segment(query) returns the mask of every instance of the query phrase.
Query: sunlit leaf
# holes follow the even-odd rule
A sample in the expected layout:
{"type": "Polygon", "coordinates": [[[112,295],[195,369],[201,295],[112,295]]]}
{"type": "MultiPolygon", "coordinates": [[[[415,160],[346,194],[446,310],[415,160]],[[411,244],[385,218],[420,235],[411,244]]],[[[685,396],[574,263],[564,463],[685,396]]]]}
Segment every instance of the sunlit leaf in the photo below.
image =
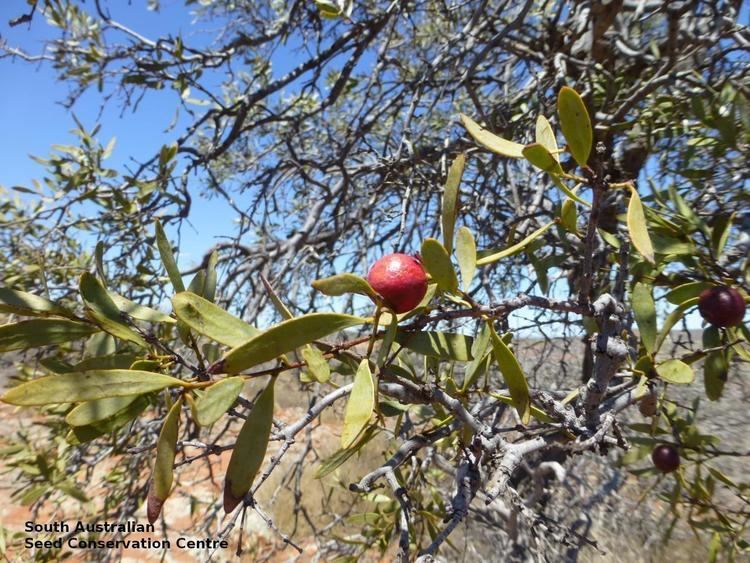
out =
{"type": "Polygon", "coordinates": [[[163,504],[170,494],[173,480],[174,462],[176,451],[180,416],[182,404],[181,396],[172,406],[164,420],[157,443],[156,456],[147,501],[147,517],[151,525],[156,521],[161,511],[163,504]]]}
{"type": "Polygon", "coordinates": [[[458,281],[455,270],[451,262],[450,257],[445,248],[440,242],[432,238],[427,238],[422,242],[421,253],[422,261],[426,269],[439,288],[452,293],[458,291],[458,281]]]}
{"type": "Polygon", "coordinates": [[[360,434],[368,424],[372,415],[375,405],[375,386],[368,362],[365,358],[360,364],[354,379],[353,387],[345,409],[344,422],[341,438],[341,448],[345,449],[352,445],[360,434]]]}
{"type": "Polygon", "coordinates": [[[468,361],[472,359],[471,352],[473,338],[462,334],[449,333],[434,331],[409,332],[399,331],[396,336],[396,341],[405,347],[422,355],[437,357],[445,360],[468,361]]]}
{"type": "Polygon", "coordinates": [[[698,304],[698,298],[697,297],[686,300],[677,307],[666,317],[656,342],[655,349],[657,351],[659,350],[673,328],[683,317],[686,311],[694,306],[698,304]]]}
{"type": "Polygon", "coordinates": [[[507,257],[512,256],[523,251],[525,247],[543,234],[556,223],[550,222],[541,227],[519,242],[501,251],[480,251],[478,255],[477,265],[486,265],[507,257]]]}
{"type": "Polygon", "coordinates": [[[27,316],[38,316],[42,317],[53,316],[60,316],[69,317],[73,314],[60,306],[45,298],[28,293],[7,288],[0,288],[0,313],[16,314],[27,316]]]}
{"type": "Polygon", "coordinates": [[[175,292],[180,292],[185,291],[185,286],[173,255],[171,245],[160,223],[157,219],[155,223],[155,231],[157,246],[162,262],[166,270],[175,292]]]}
{"type": "Polygon", "coordinates": [[[97,278],[88,272],[84,272],[80,278],[79,291],[89,314],[102,329],[115,337],[135,343],[143,347],[147,346],[144,339],[124,322],[119,310],[107,291],[101,284],[97,278]]]}
{"type": "Polygon", "coordinates": [[[443,196],[441,217],[444,246],[449,255],[452,251],[455,221],[460,202],[460,195],[459,188],[465,165],[465,155],[459,154],[453,162],[449,170],[443,196]]]}
{"type": "Polygon", "coordinates": [[[322,383],[326,383],[330,378],[331,373],[329,364],[320,350],[313,346],[306,346],[302,351],[302,355],[310,373],[317,382],[322,383]]]}
{"type": "Polygon", "coordinates": [[[134,302],[111,291],[107,290],[107,294],[114,303],[119,311],[122,311],[135,319],[152,322],[161,322],[171,324],[177,322],[172,317],[160,311],[139,304],[134,302]]]}
{"type": "Polygon", "coordinates": [[[354,274],[348,273],[344,273],[316,280],[311,283],[313,288],[328,296],[338,296],[350,293],[361,294],[373,298],[377,297],[376,293],[365,279],[354,274]]]}
{"type": "Polygon", "coordinates": [[[669,291],[665,296],[668,302],[678,305],[690,299],[698,297],[703,290],[714,286],[709,282],[697,281],[695,282],[689,282],[678,286],[669,291]]]}
{"type": "Polygon", "coordinates": [[[456,255],[461,275],[462,284],[464,291],[468,291],[471,285],[476,270],[477,262],[477,253],[475,240],[471,230],[466,227],[459,227],[456,237],[456,255]]]}
{"type": "Polygon", "coordinates": [[[533,143],[525,146],[522,152],[527,161],[536,167],[551,174],[562,175],[563,171],[558,160],[555,157],[546,147],[538,143],[533,143]]]}
{"type": "Polygon", "coordinates": [[[550,123],[543,115],[539,115],[536,121],[535,132],[535,140],[549,151],[555,159],[559,161],[559,147],[558,147],[555,133],[550,123]]]}
{"type": "Polygon", "coordinates": [[[244,386],[244,380],[240,377],[230,377],[216,382],[206,389],[198,398],[195,402],[194,417],[199,426],[204,427],[210,426],[220,418],[234,404],[241,392],[244,386]]]}
{"type": "Polygon", "coordinates": [[[465,115],[461,114],[460,118],[464,126],[469,134],[478,144],[491,151],[504,156],[515,158],[522,158],[524,145],[504,139],[490,132],[465,115]]]}
{"type": "Polygon", "coordinates": [[[681,384],[691,384],[695,377],[695,374],[691,366],[677,359],[669,359],[656,366],[656,371],[660,378],[668,383],[681,384]]]}
{"type": "Polygon", "coordinates": [[[637,282],[633,289],[631,299],[635,319],[639,329],[641,340],[646,350],[650,354],[654,354],[657,334],[656,313],[656,308],[652,293],[652,286],[646,284],[642,282],[637,282]]]}
{"type": "Polygon", "coordinates": [[[182,292],[175,295],[172,299],[174,313],[178,318],[194,331],[222,344],[233,347],[238,346],[261,333],[258,329],[229,313],[217,305],[195,294],[188,292],[182,292]]]}
{"type": "Polygon", "coordinates": [[[587,165],[593,142],[593,130],[588,112],[582,99],[578,93],[570,87],[565,86],[559,91],[557,107],[561,130],[566,140],[568,149],[578,164],[583,167],[587,165]]]}
{"type": "Polygon", "coordinates": [[[524,374],[520,364],[513,353],[503,340],[497,334],[493,326],[488,321],[488,325],[495,359],[506,383],[511,396],[514,402],[514,406],[518,412],[523,424],[528,424],[531,415],[530,406],[530,397],[528,385],[524,374]]]}
{"type": "Polygon", "coordinates": [[[129,396],[113,397],[84,402],[74,408],[67,414],[65,419],[68,424],[72,426],[85,426],[109,418],[125,408],[138,398],[141,395],[131,395],[129,396]]]}
{"type": "Polygon", "coordinates": [[[631,241],[633,245],[647,261],[654,263],[654,251],[650,237],[647,228],[647,224],[642,204],[635,185],[631,185],[631,195],[627,212],[627,225],[631,241]]]}
{"type": "Polygon", "coordinates": [[[75,321],[58,319],[33,319],[0,326],[0,352],[4,352],[60,344],[84,338],[101,330],[95,325],[75,321]]]}

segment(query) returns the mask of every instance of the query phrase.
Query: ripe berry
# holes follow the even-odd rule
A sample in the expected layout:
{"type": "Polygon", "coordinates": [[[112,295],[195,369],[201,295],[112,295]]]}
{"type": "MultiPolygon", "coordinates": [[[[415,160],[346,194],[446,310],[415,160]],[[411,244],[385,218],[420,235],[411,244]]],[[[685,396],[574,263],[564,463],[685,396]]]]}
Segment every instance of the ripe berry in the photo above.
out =
{"type": "Polygon", "coordinates": [[[367,279],[372,287],[384,300],[388,307],[397,313],[403,313],[412,310],[420,303],[427,290],[427,275],[421,263],[417,258],[405,254],[395,253],[383,257],[376,262],[370,270],[367,279]]]}
{"type": "Polygon", "coordinates": [[[660,444],[655,447],[651,455],[652,460],[657,469],[658,469],[664,473],[669,473],[675,471],[680,465],[680,457],[676,448],[670,445],[664,444],[660,444]]]}
{"type": "Polygon", "coordinates": [[[741,323],[744,317],[746,308],[744,300],[741,294],[735,288],[724,286],[717,286],[703,290],[699,297],[698,307],[701,315],[707,322],[716,327],[728,327],[735,326],[741,323]]]}

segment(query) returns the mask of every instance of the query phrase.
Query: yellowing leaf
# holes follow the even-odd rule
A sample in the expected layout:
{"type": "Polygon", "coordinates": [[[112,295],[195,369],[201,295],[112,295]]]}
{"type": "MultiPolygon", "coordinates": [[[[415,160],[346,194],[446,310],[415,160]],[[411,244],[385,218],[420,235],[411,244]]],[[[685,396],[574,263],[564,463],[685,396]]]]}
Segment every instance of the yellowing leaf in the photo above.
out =
{"type": "Polygon", "coordinates": [[[445,186],[443,197],[442,213],[441,215],[444,246],[449,255],[452,251],[455,220],[460,203],[459,188],[465,165],[465,155],[459,154],[453,162],[450,168],[445,186]]]}
{"type": "Polygon", "coordinates": [[[465,115],[461,114],[460,118],[467,131],[470,135],[478,144],[491,151],[504,156],[515,158],[522,158],[524,145],[504,139],[490,132],[465,115]]]}
{"type": "Polygon", "coordinates": [[[172,406],[164,420],[157,444],[156,457],[152,473],[152,477],[147,500],[147,517],[151,525],[157,520],[164,502],[170,494],[173,480],[174,463],[179,427],[179,421],[182,403],[181,396],[172,406]]]}
{"type": "Polygon", "coordinates": [[[428,238],[423,241],[421,249],[421,255],[424,266],[432,278],[437,284],[439,288],[449,292],[454,293],[458,290],[458,280],[449,256],[445,248],[440,242],[432,238],[428,238]]]}
{"type": "Polygon", "coordinates": [[[360,364],[356,373],[352,390],[346,406],[344,418],[344,426],[341,438],[341,448],[345,449],[352,445],[360,434],[369,423],[375,404],[375,387],[370,369],[368,360],[364,359],[360,364]]]}
{"type": "Polygon", "coordinates": [[[83,372],[75,372],[39,378],[9,389],[0,399],[6,403],[23,406],[41,405],[72,402],[80,402],[113,397],[118,397],[146,393],[174,386],[184,386],[184,382],[166,375],[143,371],[123,370],[91,370],[83,372]]]}
{"type": "Polygon", "coordinates": [[[274,406],[274,393],[275,377],[269,383],[264,390],[256,400],[241,429],[235,444],[226,473],[223,502],[225,512],[229,513],[240,503],[249,490],[264,460],[270,436],[272,426],[274,406]]]}
{"type": "Polygon", "coordinates": [[[308,370],[315,380],[321,383],[326,383],[330,378],[331,373],[329,364],[319,349],[313,346],[309,345],[302,350],[302,355],[307,365],[308,370]]]}
{"type": "Polygon", "coordinates": [[[648,231],[643,206],[635,186],[631,185],[631,196],[628,207],[627,214],[627,225],[631,241],[633,245],[648,262],[655,263],[654,251],[648,231]]]}
{"type": "Polygon", "coordinates": [[[495,359],[506,383],[511,397],[513,398],[513,404],[518,412],[523,424],[528,424],[531,414],[531,407],[529,389],[526,379],[520,364],[515,356],[503,340],[497,334],[490,321],[488,323],[495,359]]]}
{"type": "Polygon", "coordinates": [[[364,324],[366,319],[350,315],[331,313],[314,313],[307,315],[287,320],[272,327],[229,351],[226,356],[211,368],[212,373],[236,373],[267,361],[273,360],[285,353],[310,343],[329,334],[357,325],[364,324]]]}
{"type": "Polygon", "coordinates": [[[538,143],[533,143],[525,146],[522,152],[527,161],[536,167],[551,174],[557,175],[561,175],[563,171],[558,160],[552,155],[546,147],[538,143]]]}
{"type": "Polygon", "coordinates": [[[691,384],[695,377],[694,371],[688,364],[676,359],[669,359],[656,366],[656,371],[660,378],[668,383],[681,384],[691,384]]]}
{"type": "Polygon", "coordinates": [[[507,257],[512,256],[523,251],[525,247],[543,234],[556,223],[553,221],[541,227],[519,242],[501,251],[480,251],[477,265],[486,265],[507,257]]]}
{"type": "Polygon", "coordinates": [[[458,229],[456,240],[456,255],[461,275],[462,284],[464,291],[468,291],[470,287],[476,270],[477,262],[477,255],[475,239],[470,229],[466,227],[462,227],[458,229]]]}
{"type": "Polygon", "coordinates": [[[179,319],[196,332],[224,345],[235,347],[260,334],[259,330],[238,318],[211,302],[193,293],[187,292],[182,292],[175,295],[172,299],[174,313],[179,319]]]}
{"type": "Polygon", "coordinates": [[[350,293],[354,293],[364,295],[372,298],[376,298],[376,293],[365,279],[354,274],[348,273],[344,273],[313,281],[311,285],[315,289],[328,296],[338,296],[350,293]]]}
{"type": "Polygon", "coordinates": [[[99,327],[93,325],[75,321],[58,319],[33,319],[0,326],[0,352],[19,350],[43,346],[60,344],[84,338],[100,331],[99,327]]]}
{"type": "Polygon", "coordinates": [[[559,150],[556,139],[555,133],[547,119],[543,115],[539,115],[536,122],[535,133],[535,137],[536,143],[538,143],[547,149],[554,159],[559,162],[559,150]]]}
{"type": "Polygon", "coordinates": [[[199,426],[204,427],[210,426],[215,422],[234,404],[241,392],[244,386],[244,380],[240,377],[231,377],[216,382],[205,390],[195,402],[195,406],[193,410],[195,419],[199,426]]]}
{"type": "Polygon", "coordinates": [[[577,209],[574,201],[568,198],[564,200],[561,207],[560,220],[561,225],[569,232],[576,234],[578,233],[577,228],[577,209]]]}
{"type": "Polygon", "coordinates": [[[185,291],[185,286],[173,255],[171,245],[160,223],[157,219],[155,223],[155,233],[157,246],[161,259],[175,292],[180,292],[185,291]]]}
{"type": "Polygon", "coordinates": [[[580,166],[586,167],[593,143],[593,132],[589,114],[579,94],[570,87],[564,86],[559,92],[557,105],[561,129],[567,143],[569,151],[580,166]]]}
{"type": "Polygon", "coordinates": [[[641,340],[647,352],[652,355],[655,351],[655,346],[657,334],[656,313],[656,309],[651,286],[641,282],[637,282],[634,286],[631,299],[635,319],[639,329],[641,340]]]}

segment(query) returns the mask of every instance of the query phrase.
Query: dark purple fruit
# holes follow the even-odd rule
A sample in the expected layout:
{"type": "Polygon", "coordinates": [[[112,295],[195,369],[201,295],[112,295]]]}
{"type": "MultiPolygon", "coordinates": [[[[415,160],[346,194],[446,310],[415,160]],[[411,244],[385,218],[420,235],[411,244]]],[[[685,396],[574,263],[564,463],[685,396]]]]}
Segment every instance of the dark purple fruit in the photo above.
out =
{"type": "Polygon", "coordinates": [[[717,286],[703,290],[699,297],[698,307],[701,315],[707,322],[716,327],[732,327],[740,324],[744,318],[746,307],[744,300],[742,296],[737,289],[725,286],[717,286]]]}
{"type": "Polygon", "coordinates": [[[675,471],[680,465],[680,457],[677,449],[673,446],[665,444],[660,444],[655,447],[651,455],[652,460],[657,469],[658,469],[664,473],[669,473],[675,471]]]}

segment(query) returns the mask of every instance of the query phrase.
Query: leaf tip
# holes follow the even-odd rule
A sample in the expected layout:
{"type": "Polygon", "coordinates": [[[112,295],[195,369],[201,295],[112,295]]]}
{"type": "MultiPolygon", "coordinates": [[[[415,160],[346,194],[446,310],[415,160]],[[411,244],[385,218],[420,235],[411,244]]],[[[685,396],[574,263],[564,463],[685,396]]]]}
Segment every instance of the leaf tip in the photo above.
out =
{"type": "Polygon", "coordinates": [[[150,488],[147,500],[147,517],[150,524],[154,524],[158,518],[161,512],[165,499],[159,499],[156,494],[153,485],[150,488]]]}
{"type": "Polygon", "coordinates": [[[227,476],[225,483],[224,491],[223,496],[223,506],[225,513],[229,514],[239,505],[242,500],[242,497],[235,497],[231,491],[232,486],[231,481],[227,476]]]}

